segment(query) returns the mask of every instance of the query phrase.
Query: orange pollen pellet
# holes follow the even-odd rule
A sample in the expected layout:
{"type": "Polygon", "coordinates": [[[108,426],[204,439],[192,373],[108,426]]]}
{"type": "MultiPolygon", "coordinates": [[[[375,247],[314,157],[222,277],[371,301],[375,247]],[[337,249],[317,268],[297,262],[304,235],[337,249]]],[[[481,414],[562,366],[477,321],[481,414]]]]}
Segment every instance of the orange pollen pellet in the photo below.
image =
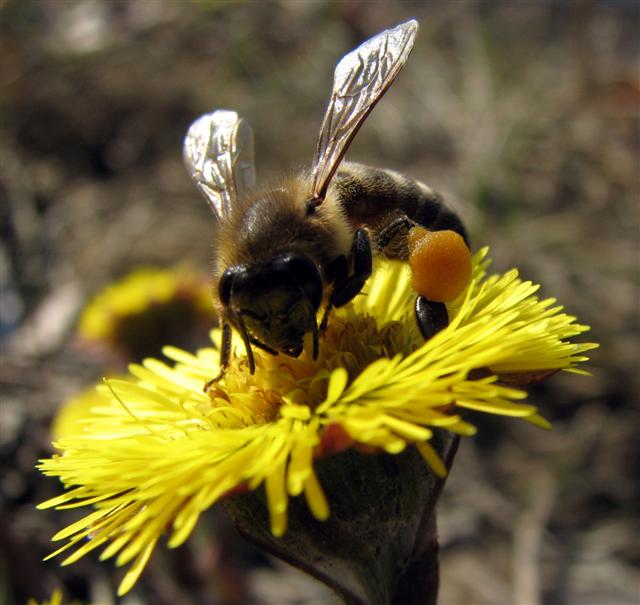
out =
{"type": "Polygon", "coordinates": [[[417,293],[434,302],[450,302],[461,294],[470,281],[472,269],[470,251],[463,239],[459,234],[451,230],[429,231],[421,227],[413,227],[408,234],[409,262],[412,272],[413,286],[417,293]]]}

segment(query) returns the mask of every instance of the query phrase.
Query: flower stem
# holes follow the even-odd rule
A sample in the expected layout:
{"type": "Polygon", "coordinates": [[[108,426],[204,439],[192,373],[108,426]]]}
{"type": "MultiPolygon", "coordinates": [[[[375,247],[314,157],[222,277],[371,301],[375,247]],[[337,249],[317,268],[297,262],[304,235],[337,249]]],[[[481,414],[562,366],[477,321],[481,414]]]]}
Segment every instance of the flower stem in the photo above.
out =
{"type": "MultiPolygon", "coordinates": [[[[277,539],[271,534],[263,490],[232,496],[226,500],[226,506],[241,533],[274,555],[303,570],[332,588],[347,605],[429,605],[436,602],[438,586],[438,546],[436,528],[435,506],[445,481],[430,470],[414,447],[398,455],[381,454],[375,455],[363,454],[352,450],[319,460],[315,466],[331,506],[331,515],[325,522],[314,520],[301,498],[291,499],[288,515],[291,524],[283,537],[277,539]]],[[[457,438],[440,432],[431,443],[439,452],[446,466],[450,468],[457,446],[457,438]]]]}

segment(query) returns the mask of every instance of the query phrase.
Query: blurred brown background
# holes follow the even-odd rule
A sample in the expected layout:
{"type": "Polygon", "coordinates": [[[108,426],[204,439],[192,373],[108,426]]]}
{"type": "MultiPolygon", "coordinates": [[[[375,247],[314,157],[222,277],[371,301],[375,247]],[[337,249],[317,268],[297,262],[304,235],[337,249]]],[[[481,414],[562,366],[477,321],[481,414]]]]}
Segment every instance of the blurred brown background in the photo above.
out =
{"type": "MultiPolygon", "coordinates": [[[[420,36],[405,71],[362,129],[347,157],[400,170],[444,192],[466,221],[476,246],[489,244],[497,271],[515,266],[594,329],[586,338],[602,343],[589,365],[593,378],[562,374],[533,390],[530,398],[555,425],[551,433],[502,419],[480,419],[479,437],[464,442],[441,504],[442,605],[632,605],[640,599],[640,518],[638,369],[640,73],[639,2],[210,2],[14,0],[0,3],[0,287],[2,352],[0,359],[0,603],[24,603],[28,596],[43,598],[57,585],[82,602],[114,603],[114,566],[91,555],[67,569],[40,559],[53,548],[49,540],[74,514],[34,511],[35,504],[57,493],[58,485],[32,469],[38,458],[50,454],[49,423],[59,403],[105,373],[104,363],[77,348],[73,336],[78,313],[94,291],[140,264],[167,265],[186,260],[207,271],[216,227],[210,211],[189,180],[181,162],[181,141],[191,120],[214,107],[233,108],[249,119],[255,130],[259,179],[310,163],[337,59],[366,38],[413,16],[421,22],[420,36]]],[[[137,588],[121,602],[155,604],[316,604],[336,602],[324,588],[239,542],[218,513],[203,518],[188,544],[175,552],[159,547],[137,588]]]]}

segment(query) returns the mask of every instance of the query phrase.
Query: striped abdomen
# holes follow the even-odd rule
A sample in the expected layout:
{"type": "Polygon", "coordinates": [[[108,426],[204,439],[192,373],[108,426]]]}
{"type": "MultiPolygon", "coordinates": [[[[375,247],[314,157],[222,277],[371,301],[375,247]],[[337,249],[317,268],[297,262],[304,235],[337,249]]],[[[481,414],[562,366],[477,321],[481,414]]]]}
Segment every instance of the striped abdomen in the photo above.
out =
{"type": "Polygon", "coordinates": [[[332,186],[349,220],[354,227],[366,227],[375,233],[402,215],[430,230],[443,230],[448,229],[458,232],[468,244],[466,231],[459,217],[444,204],[441,196],[422,183],[418,182],[392,170],[380,169],[344,161],[334,178],[332,186]]]}

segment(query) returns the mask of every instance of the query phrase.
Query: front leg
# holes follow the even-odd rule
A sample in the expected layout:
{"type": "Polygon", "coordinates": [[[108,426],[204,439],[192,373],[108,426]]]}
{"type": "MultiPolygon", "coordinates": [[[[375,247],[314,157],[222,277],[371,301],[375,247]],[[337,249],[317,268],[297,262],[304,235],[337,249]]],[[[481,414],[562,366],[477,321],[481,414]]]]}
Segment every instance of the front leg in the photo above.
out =
{"type": "Polygon", "coordinates": [[[331,309],[342,306],[354,298],[361,290],[372,271],[372,257],[371,246],[367,232],[363,229],[359,229],[355,232],[350,254],[353,261],[353,274],[349,275],[349,263],[346,257],[342,255],[333,262],[330,268],[329,273],[333,283],[331,294],[320,325],[319,333],[324,334],[326,330],[331,309]]]}
{"type": "Polygon", "coordinates": [[[203,389],[206,394],[212,386],[221,380],[224,376],[229,363],[232,340],[232,334],[231,325],[226,321],[222,319],[222,333],[220,353],[220,370],[217,376],[208,381],[203,389]]]}
{"type": "MultiPolygon", "coordinates": [[[[230,361],[232,341],[232,323],[227,319],[222,319],[222,335],[220,353],[220,370],[217,376],[208,381],[205,385],[203,390],[206,393],[217,383],[224,377],[230,361]]],[[[247,331],[241,316],[234,315],[234,324],[240,334],[246,349],[249,371],[252,376],[255,372],[255,362],[251,346],[254,339],[249,335],[247,331]]],[[[267,347],[262,345],[262,343],[253,343],[276,355],[278,353],[267,347]]]]}
{"type": "Polygon", "coordinates": [[[367,232],[363,229],[358,229],[355,233],[350,254],[353,261],[353,273],[342,279],[335,282],[331,293],[329,305],[333,307],[339,307],[344,305],[350,301],[359,293],[372,272],[372,257],[371,246],[367,232]]]}

